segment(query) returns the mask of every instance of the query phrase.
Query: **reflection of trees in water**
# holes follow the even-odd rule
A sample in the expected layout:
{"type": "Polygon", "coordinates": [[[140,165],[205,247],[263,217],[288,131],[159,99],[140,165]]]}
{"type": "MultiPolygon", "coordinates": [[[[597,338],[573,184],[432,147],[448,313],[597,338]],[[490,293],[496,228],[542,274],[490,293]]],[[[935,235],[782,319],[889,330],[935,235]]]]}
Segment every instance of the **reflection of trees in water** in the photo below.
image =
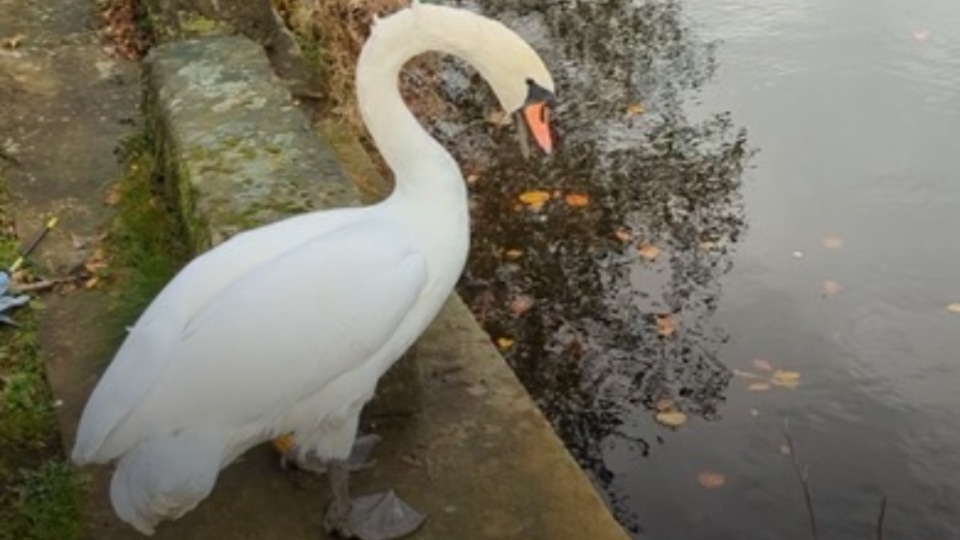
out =
{"type": "MultiPolygon", "coordinates": [[[[474,141],[465,159],[480,178],[474,185],[474,241],[469,269],[459,289],[494,337],[509,336],[517,341],[507,358],[581,463],[606,487],[614,474],[604,464],[601,449],[612,438],[629,441],[640,455],[651,449],[636,419],[646,416],[660,398],[672,398],[685,413],[715,417],[730,375],[716,357],[725,336],[710,323],[720,295],[719,278],[730,269],[728,249],[745,227],[738,192],[747,154],[744,136],[724,114],[693,125],[680,106],[713,73],[710,46],[697,42],[683,23],[681,9],[676,1],[486,0],[483,9],[535,39],[535,46],[546,54],[557,78],[560,106],[555,116],[562,143],[554,158],[518,160],[505,130],[493,130],[492,142],[474,141]],[[517,208],[517,193],[534,188],[589,193],[591,205],[573,209],[555,199],[540,214],[517,208]],[[659,337],[653,319],[656,313],[674,313],[680,328],[672,338],[659,337]],[[520,294],[537,300],[532,310],[516,317],[509,309],[510,300],[520,294]],[[656,262],[641,261],[635,246],[646,240],[663,249],[656,262]],[[631,116],[625,113],[631,103],[640,103],[646,112],[631,116]],[[615,231],[628,229],[635,240],[622,243],[615,231]],[[507,251],[520,248],[525,255],[511,260],[507,251]]],[[[486,89],[472,94],[461,84],[456,96],[468,106],[492,107],[486,89]]]]}

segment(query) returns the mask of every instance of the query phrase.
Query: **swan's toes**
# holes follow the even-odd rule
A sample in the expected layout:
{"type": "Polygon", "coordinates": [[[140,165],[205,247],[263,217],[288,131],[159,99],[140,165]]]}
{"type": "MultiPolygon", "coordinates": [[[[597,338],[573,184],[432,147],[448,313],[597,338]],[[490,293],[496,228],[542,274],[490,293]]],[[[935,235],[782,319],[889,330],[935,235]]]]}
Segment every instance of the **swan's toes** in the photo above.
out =
{"type": "Polygon", "coordinates": [[[389,540],[401,538],[415,532],[423,523],[426,518],[408,505],[391,490],[386,492],[356,498],[351,501],[351,505],[348,515],[331,503],[325,519],[325,529],[328,534],[333,533],[343,538],[355,537],[364,540],[389,540]]]}

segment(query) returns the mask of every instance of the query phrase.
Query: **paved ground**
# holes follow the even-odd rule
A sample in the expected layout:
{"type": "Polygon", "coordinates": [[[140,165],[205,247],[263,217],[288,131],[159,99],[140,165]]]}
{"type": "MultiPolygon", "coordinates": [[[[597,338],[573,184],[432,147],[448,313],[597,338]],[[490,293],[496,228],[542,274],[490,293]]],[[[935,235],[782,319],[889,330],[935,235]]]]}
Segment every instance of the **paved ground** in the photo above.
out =
{"type": "MultiPolygon", "coordinates": [[[[419,346],[425,382],[423,413],[417,417],[385,422],[372,427],[387,440],[378,452],[379,466],[357,476],[356,491],[365,494],[391,485],[430,518],[416,539],[481,538],[605,539],[625,537],[520,386],[462,304],[454,300],[419,346]]],[[[22,236],[30,236],[48,214],[58,214],[62,224],[36,257],[52,274],[68,268],[86,256],[72,239],[92,237],[105,228],[111,213],[102,201],[119,172],[114,151],[118,139],[141,124],[137,107],[141,96],[137,65],[106,56],[97,38],[93,1],[67,0],[36,2],[0,0],[0,38],[24,35],[21,45],[13,49],[0,49],[0,145],[11,159],[2,161],[12,181],[15,212],[22,236]]],[[[321,512],[328,499],[324,481],[311,477],[292,478],[278,470],[272,451],[259,448],[225,471],[213,495],[190,515],[157,531],[156,539],[320,539],[321,512]]],[[[59,414],[65,441],[72,442],[77,421],[86,397],[114,346],[103,322],[109,295],[123,292],[95,290],[45,297],[41,335],[54,394],[64,402],[59,414]]],[[[114,518],[105,490],[109,471],[97,469],[90,497],[90,538],[109,540],[141,538],[114,518]]]]}

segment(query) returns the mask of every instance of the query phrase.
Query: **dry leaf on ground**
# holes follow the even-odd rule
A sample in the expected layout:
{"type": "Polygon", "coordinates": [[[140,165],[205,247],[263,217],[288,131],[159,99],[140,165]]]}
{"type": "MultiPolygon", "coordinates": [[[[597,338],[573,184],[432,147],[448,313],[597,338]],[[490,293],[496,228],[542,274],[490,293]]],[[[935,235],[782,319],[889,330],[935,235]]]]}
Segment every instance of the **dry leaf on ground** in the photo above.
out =
{"type": "Polygon", "coordinates": [[[667,427],[679,427],[686,423],[687,419],[687,415],[685,413],[678,411],[665,411],[656,413],[655,418],[656,422],[667,427]]]}
{"type": "Polygon", "coordinates": [[[726,476],[720,473],[708,471],[703,471],[697,477],[697,482],[703,487],[707,489],[715,489],[723,486],[726,481],[726,476]]]}

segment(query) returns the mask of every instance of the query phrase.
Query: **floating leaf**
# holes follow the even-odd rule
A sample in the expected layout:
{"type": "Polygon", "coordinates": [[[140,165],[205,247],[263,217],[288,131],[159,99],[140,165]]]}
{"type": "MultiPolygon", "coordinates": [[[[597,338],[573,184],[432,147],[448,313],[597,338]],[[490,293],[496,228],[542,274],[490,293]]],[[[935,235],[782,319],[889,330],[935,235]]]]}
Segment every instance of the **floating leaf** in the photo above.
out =
{"type": "Polygon", "coordinates": [[[752,363],[758,369],[762,371],[772,371],[773,369],[772,365],[766,359],[760,358],[755,358],[752,363]]]}
{"type": "Polygon", "coordinates": [[[733,369],[733,375],[737,376],[750,379],[763,379],[764,377],[758,374],[751,372],[741,370],[737,369],[733,369]]]}
{"type": "Polygon", "coordinates": [[[568,205],[572,207],[583,207],[588,205],[590,201],[589,196],[583,193],[570,193],[565,196],[565,200],[568,205]]]}
{"type": "Polygon", "coordinates": [[[654,261],[659,255],[661,250],[653,244],[648,243],[644,243],[637,248],[638,253],[645,261],[650,262],[654,261]]]}
{"type": "Polygon", "coordinates": [[[822,243],[825,248],[830,249],[837,249],[842,248],[844,244],[843,239],[839,237],[834,235],[828,235],[822,239],[822,243]]]}
{"type": "Polygon", "coordinates": [[[655,407],[656,411],[661,412],[668,412],[674,408],[674,403],[672,399],[668,398],[662,398],[656,402],[655,407]]]}
{"type": "Polygon", "coordinates": [[[755,408],[751,408],[750,411],[750,415],[755,418],[759,416],[760,415],[760,411],[759,410],[755,408]]]}
{"type": "Polygon", "coordinates": [[[790,455],[791,453],[790,447],[786,443],[782,443],[779,447],[780,452],[785,455],[790,455]]]}
{"type": "Polygon", "coordinates": [[[515,260],[523,256],[524,252],[522,249],[512,248],[505,251],[505,255],[507,259],[515,260]]]}
{"type": "Polygon", "coordinates": [[[723,486],[726,481],[726,477],[724,474],[708,471],[703,471],[697,477],[698,484],[707,489],[715,489],[723,486]]]}
{"type": "Polygon", "coordinates": [[[639,103],[631,103],[626,109],[626,116],[630,117],[642,114],[645,110],[643,106],[639,103]]]}
{"type": "Polygon", "coordinates": [[[792,254],[795,258],[802,258],[804,255],[802,251],[793,251],[792,254]]]}
{"type": "Polygon", "coordinates": [[[678,411],[666,411],[662,412],[658,412],[655,416],[655,420],[660,424],[669,427],[679,427],[686,423],[687,419],[687,415],[685,413],[678,411]]]}
{"type": "Polygon", "coordinates": [[[506,350],[510,348],[515,344],[515,340],[510,338],[505,337],[501,337],[496,339],[496,343],[497,347],[501,350],[506,350]]]}
{"type": "Polygon", "coordinates": [[[774,374],[771,380],[771,383],[777,386],[794,389],[798,387],[800,383],[800,372],[777,370],[774,374]]]}
{"type": "Polygon", "coordinates": [[[547,201],[551,198],[551,194],[549,192],[541,190],[530,190],[532,191],[527,191],[519,195],[519,200],[533,210],[538,210],[542,208],[547,201]]]}
{"type": "Polygon", "coordinates": [[[515,316],[522,315],[531,309],[535,303],[533,298],[528,295],[518,295],[512,299],[509,306],[511,313],[515,316]]]}
{"type": "Polygon", "coordinates": [[[830,280],[825,280],[823,283],[823,294],[826,296],[831,296],[836,294],[840,292],[843,287],[838,282],[830,280]]]}
{"type": "Polygon", "coordinates": [[[614,232],[615,237],[622,242],[626,243],[631,240],[631,236],[630,232],[626,229],[622,228],[618,228],[614,232]]]}
{"type": "Polygon", "coordinates": [[[466,182],[470,185],[474,185],[479,180],[479,176],[475,174],[470,174],[465,178],[466,182]]]}
{"type": "Polygon", "coordinates": [[[764,391],[769,391],[772,387],[771,383],[763,382],[756,382],[752,383],[748,386],[748,390],[757,392],[764,391]]]}
{"type": "Polygon", "coordinates": [[[922,30],[917,30],[912,32],[914,39],[918,41],[924,41],[930,37],[930,30],[920,29],[922,30]]]}
{"type": "Polygon", "coordinates": [[[947,311],[955,313],[960,313],[960,302],[957,302],[946,305],[946,309],[947,311]]]}
{"type": "Polygon", "coordinates": [[[656,314],[656,328],[658,335],[665,337],[669,337],[676,333],[677,327],[675,315],[667,313],[669,314],[656,314]]]}

